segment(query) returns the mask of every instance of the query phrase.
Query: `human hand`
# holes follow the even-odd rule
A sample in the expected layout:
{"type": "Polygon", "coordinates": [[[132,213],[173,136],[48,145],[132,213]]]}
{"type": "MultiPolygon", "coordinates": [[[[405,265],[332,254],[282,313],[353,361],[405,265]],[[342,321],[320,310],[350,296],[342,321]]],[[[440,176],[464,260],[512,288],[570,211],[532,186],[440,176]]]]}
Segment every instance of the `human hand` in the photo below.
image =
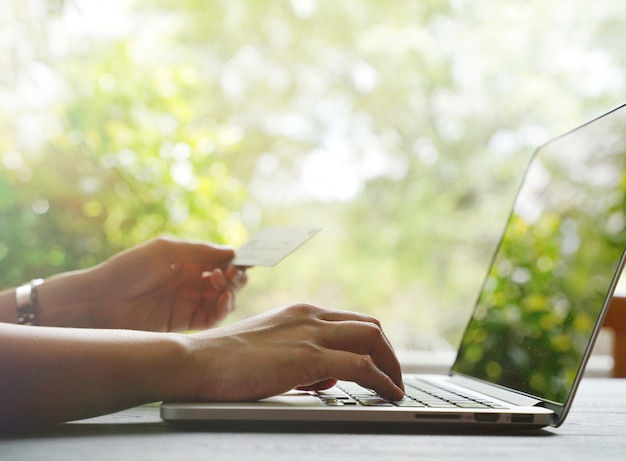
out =
{"type": "Polygon", "coordinates": [[[193,342],[192,364],[186,368],[191,372],[185,382],[196,386],[187,397],[193,400],[220,401],[255,400],[282,393],[296,387],[317,390],[330,387],[335,384],[337,379],[355,381],[366,387],[374,389],[388,399],[399,400],[404,396],[400,365],[378,321],[372,317],[351,312],[327,310],[303,304],[271,311],[229,326],[192,335],[188,338],[193,342]]]}
{"type": "Polygon", "coordinates": [[[94,276],[91,311],[94,327],[103,328],[120,328],[159,331],[173,331],[205,329],[216,325],[235,309],[235,293],[245,285],[247,278],[245,270],[229,265],[235,254],[232,249],[204,243],[191,242],[162,237],[153,240],[116,255],[92,270],[94,276]]]}

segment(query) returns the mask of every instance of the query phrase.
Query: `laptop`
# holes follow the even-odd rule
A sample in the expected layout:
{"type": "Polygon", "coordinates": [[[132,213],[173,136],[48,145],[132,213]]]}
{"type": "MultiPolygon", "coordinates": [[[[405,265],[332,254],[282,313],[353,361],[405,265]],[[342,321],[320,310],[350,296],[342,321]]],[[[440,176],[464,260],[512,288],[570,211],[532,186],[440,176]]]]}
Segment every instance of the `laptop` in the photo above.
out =
{"type": "Polygon", "coordinates": [[[623,267],[626,242],[626,103],[539,147],[532,156],[460,344],[455,362],[446,375],[405,374],[406,397],[401,401],[389,402],[355,383],[340,382],[333,388],[319,392],[294,391],[255,402],[162,402],[161,417],[168,422],[193,422],[216,423],[218,428],[227,423],[285,423],[287,427],[303,423],[313,423],[325,428],[331,425],[378,424],[390,429],[447,426],[506,428],[537,428],[561,425],[566,417],[623,267]]]}

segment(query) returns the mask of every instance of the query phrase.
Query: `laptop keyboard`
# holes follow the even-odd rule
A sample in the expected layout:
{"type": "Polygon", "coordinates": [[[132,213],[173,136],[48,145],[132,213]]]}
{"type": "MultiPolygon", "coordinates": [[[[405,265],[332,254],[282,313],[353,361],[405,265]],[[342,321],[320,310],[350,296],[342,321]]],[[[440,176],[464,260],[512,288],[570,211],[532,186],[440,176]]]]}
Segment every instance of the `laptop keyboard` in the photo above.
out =
{"type": "Polygon", "coordinates": [[[385,399],[371,390],[352,382],[341,382],[332,388],[317,392],[317,396],[328,406],[345,406],[356,405],[384,407],[415,407],[484,409],[492,408],[501,409],[506,407],[495,402],[477,396],[471,395],[420,379],[413,379],[405,383],[405,397],[399,401],[390,401],[385,399]]]}

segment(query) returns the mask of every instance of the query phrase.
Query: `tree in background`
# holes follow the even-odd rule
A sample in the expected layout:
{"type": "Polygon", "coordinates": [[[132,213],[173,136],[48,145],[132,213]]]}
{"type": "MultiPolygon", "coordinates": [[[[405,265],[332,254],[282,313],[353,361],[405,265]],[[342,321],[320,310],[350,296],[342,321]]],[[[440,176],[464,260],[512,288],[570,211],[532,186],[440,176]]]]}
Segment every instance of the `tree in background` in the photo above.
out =
{"type": "Polygon", "coordinates": [[[76,1],[50,13],[51,1],[9,1],[4,3],[0,119],[0,276],[4,285],[94,263],[115,251],[164,232],[238,245],[254,230],[271,225],[317,225],[325,230],[296,254],[272,269],[253,269],[249,286],[241,295],[236,319],[276,305],[301,300],[332,307],[360,310],[380,316],[398,348],[427,348],[456,343],[471,309],[527,159],[536,145],[620,102],[625,57],[619,15],[608,0],[567,2],[365,1],[296,0],[288,1],[76,1]]]}

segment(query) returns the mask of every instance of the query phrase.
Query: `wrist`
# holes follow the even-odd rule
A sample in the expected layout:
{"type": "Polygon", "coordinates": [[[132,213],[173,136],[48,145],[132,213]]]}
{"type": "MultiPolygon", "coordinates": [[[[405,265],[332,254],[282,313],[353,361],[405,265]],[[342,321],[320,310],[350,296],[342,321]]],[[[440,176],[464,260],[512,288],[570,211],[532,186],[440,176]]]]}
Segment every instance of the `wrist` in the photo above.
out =
{"type": "Polygon", "coordinates": [[[100,413],[114,411],[128,407],[167,400],[172,401],[192,400],[197,379],[193,359],[193,349],[187,335],[167,332],[162,333],[127,330],[92,330],[105,335],[112,331],[116,337],[115,346],[117,359],[113,360],[113,370],[106,371],[97,381],[108,387],[108,394],[115,408],[109,408],[100,413]]]}
{"type": "Polygon", "coordinates": [[[191,335],[176,333],[167,332],[163,333],[150,333],[159,337],[158,346],[154,348],[154,352],[158,351],[153,357],[150,371],[141,375],[145,376],[143,394],[151,397],[150,401],[175,400],[192,400],[195,396],[196,385],[195,383],[198,376],[198,370],[194,365],[194,347],[191,335]]]}
{"type": "Polygon", "coordinates": [[[79,327],[93,327],[92,310],[94,296],[93,289],[93,283],[90,276],[90,270],[63,273],[49,278],[42,284],[37,287],[38,306],[37,325],[48,326],[79,327]]]}

